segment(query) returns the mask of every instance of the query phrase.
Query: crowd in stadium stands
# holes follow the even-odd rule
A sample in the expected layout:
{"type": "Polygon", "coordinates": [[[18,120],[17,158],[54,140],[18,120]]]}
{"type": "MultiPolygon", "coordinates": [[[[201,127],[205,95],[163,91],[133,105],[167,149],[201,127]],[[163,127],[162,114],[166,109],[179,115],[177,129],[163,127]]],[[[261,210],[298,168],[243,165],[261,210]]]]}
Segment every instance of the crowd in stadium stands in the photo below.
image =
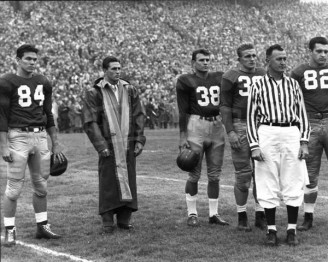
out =
{"type": "Polygon", "coordinates": [[[39,72],[47,76],[53,83],[54,112],[58,107],[58,128],[64,132],[81,132],[81,95],[86,87],[90,86],[94,80],[102,74],[101,61],[107,55],[114,55],[122,59],[124,78],[138,88],[147,114],[147,127],[152,128],[178,127],[178,116],[175,92],[175,80],[179,74],[190,72],[190,59],[192,50],[199,47],[208,48],[213,54],[213,69],[224,71],[236,64],[235,48],[243,42],[250,42],[255,44],[259,57],[259,65],[264,66],[264,49],[270,45],[278,42],[286,48],[289,60],[288,71],[307,57],[307,40],[317,35],[327,36],[328,5],[302,4],[297,0],[279,0],[275,1],[253,0],[208,0],[204,1],[51,1],[19,1],[15,4],[6,0],[0,7],[1,52],[0,73],[14,72],[16,68],[15,51],[20,44],[27,43],[35,44],[40,50],[39,72]]]}

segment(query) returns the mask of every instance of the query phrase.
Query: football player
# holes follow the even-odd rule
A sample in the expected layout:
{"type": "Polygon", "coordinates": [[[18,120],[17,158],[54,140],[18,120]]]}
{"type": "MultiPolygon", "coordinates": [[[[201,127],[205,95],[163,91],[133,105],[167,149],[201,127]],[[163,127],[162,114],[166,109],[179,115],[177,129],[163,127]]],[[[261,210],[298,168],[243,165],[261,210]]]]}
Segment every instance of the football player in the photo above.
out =
{"type": "Polygon", "coordinates": [[[324,149],[327,157],[328,157],[328,75],[328,40],[324,37],[314,37],[309,42],[309,49],[310,57],[309,62],[301,64],[292,70],[291,76],[298,81],[302,89],[305,104],[310,124],[312,130],[308,145],[309,151],[309,156],[306,160],[310,184],[306,186],[304,196],[304,219],[303,224],[298,226],[298,230],[303,231],[309,230],[313,224],[313,217],[314,209],[318,193],[318,182],[321,163],[321,159],[324,149]]]}
{"type": "Polygon", "coordinates": [[[200,159],[197,166],[189,175],[185,188],[188,217],[187,224],[190,226],[199,226],[198,215],[196,205],[198,190],[198,182],[200,178],[202,161],[204,154],[206,158],[208,182],[207,193],[209,200],[209,224],[229,225],[218,214],[219,181],[222,167],[225,146],[224,127],[221,121],[219,105],[220,86],[221,78],[223,72],[209,72],[210,64],[210,51],[203,49],[197,49],[192,54],[192,62],[193,73],[184,74],[179,77],[176,84],[177,98],[179,110],[180,149],[187,147],[200,154],[200,159]]]}
{"type": "Polygon", "coordinates": [[[47,216],[47,178],[49,177],[50,161],[51,154],[48,148],[47,141],[47,132],[52,140],[52,151],[60,162],[64,160],[59,145],[53,115],[51,111],[52,107],[52,88],[50,83],[44,76],[34,73],[37,60],[38,49],[33,46],[28,44],[24,44],[17,49],[17,74],[10,73],[6,74],[0,78],[0,146],[2,157],[7,163],[7,184],[4,196],[3,210],[5,231],[5,237],[4,246],[12,246],[16,244],[16,236],[15,217],[17,202],[23,188],[26,165],[28,165],[31,177],[31,181],[33,188],[33,204],[37,226],[36,238],[56,239],[61,237],[50,229],[47,216]]]}
{"type": "MultiPolygon", "coordinates": [[[[233,162],[235,169],[235,176],[234,193],[237,206],[238,220],[238,230],[245,231],[252,231],[248,222],[247,211],[247,201],[250,187],[253,175],[253,170],[251,158],[251,153],[248,141],[246,135],[246,120],[247,102],[250,86],[259,79],[266,73],[264,69],[256,67],[256,60],[257,56],[253,44],[243,44],[237,48],[238,62],[238,66],[229,70],[222,76],[221,91],[221,102],[220,106],[222,117],[231,146],[231,153],[233,162]]],[[[255,207],[255,226],[261,229],[266,229],[264,209],[258,203],[256,199],[256,191],[254,179],[253,180],[253,194],[256,202],[255,207]]]]}

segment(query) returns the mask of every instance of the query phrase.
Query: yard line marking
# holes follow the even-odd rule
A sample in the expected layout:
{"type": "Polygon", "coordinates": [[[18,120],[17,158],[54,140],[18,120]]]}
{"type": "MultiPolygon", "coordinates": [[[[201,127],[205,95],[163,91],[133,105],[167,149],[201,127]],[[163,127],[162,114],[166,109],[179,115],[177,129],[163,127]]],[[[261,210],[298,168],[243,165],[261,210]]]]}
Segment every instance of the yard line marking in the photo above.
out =
{"type": "MultiPolygon", "coordinates": [[[[137,175],[137,177],[144,178],[150,178],[159,180],[163,180],[177,182],[186,182],[186,180],[176,179],[169,178],[157,177],[151,176],[137,175]]],[[[225,188],[233,189],[234,187],[230,185],[221,185],[220,183],[220,187],[225,188]]],[[[323,199],[328,200],[328,196],[318,196],[318,198],[322,198],[323,199]]],[[[200,183],[198,184],[207,185],[207,183],[205,182],[198,182],[200,183]]],[[[251,191],[252,189],[250,188],[249,190],[251,191]]]]}
{"type": "MultiPolygon", "coordinates": [[[[84,262],[94,262],[91,260],[89,260],[81,258],[76,256],[61,252],[59,252],[43,247],[37,246],[39,245],[30,244],[20,241],[16,241],[16,243],[23,246],[28,247],[37,251],[55,256],[68,258],[73,261],[84,262]]],[[[5,236],[1,236],[2,241],[4,237],[5,236]]]]}

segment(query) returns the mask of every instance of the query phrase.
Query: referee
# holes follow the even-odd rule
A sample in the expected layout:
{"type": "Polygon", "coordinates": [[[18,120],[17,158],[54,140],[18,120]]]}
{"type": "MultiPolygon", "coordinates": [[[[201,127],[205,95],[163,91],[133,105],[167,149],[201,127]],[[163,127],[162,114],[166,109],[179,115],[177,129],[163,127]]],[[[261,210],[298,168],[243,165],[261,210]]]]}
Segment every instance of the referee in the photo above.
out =
{"type": "Polygon", "coordinates": [[[279,192],[281,193],[283,200],[286,205],[288,217],[287,236],[287,243],[292,246],[297,245],[296,229],[299,207],[302,203],[303,199],[303,191],[304,185],[308,183],[308,179],[306,165],[304,160],[308,155],[308,143],[310,128],[305,109],[302,93],[297,81],[288,77],[284,74],[286,67],[286,53],[280,45],[276,44],[269,47],[266,51],[266,61],[268,65],[268,70],[266,75],[258,81],[252,85],[250,94],[248,98],[247,119],[247,134],[252,152],[252,157],[255,161],[255,179],[257,186],[257,195],[259,203],[264,208],[268,226],[266,241],[266,245],[271,246],[278,245],[277,231],[275,220],[276,207],[280,204],[279,192]]]}

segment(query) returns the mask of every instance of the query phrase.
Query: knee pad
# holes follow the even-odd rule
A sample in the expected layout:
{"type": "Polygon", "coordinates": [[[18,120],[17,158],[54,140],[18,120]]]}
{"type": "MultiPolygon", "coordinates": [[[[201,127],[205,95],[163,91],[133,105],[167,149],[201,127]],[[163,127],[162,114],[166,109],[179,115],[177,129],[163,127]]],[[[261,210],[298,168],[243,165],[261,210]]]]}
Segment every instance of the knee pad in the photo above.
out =
{"type": "Polygon", "coordinates": [[[219,183],[219,179],[220,180],[218,175],[214,175],[216,176],[208,176],[208,182],[211,183],[219,183]]]}
{"type": "Polygon", "coordinates": [[[249,182],[244,182],[240,183],[236,182],[235,185],[235,189],[236,187],[239,191],[243,192],[247,192],[249,190],[250,186],[251,183],[249,182]]]}
{"type": "Polygon", "coordinates": [[[304,190],[304,194],[308,195],[311,194],[319,192],[318,191],[318,186],[317,186],[313,188],[308,188],[308,186],[306,186],[304,190]]]}
{"type": "Polygon", "coordinates": [[[9,199],[14,201],[18,199],[21,193],[24,183],[24,179],[8,179],[6,188],[5,193],[5,194],[9,199]]]}

